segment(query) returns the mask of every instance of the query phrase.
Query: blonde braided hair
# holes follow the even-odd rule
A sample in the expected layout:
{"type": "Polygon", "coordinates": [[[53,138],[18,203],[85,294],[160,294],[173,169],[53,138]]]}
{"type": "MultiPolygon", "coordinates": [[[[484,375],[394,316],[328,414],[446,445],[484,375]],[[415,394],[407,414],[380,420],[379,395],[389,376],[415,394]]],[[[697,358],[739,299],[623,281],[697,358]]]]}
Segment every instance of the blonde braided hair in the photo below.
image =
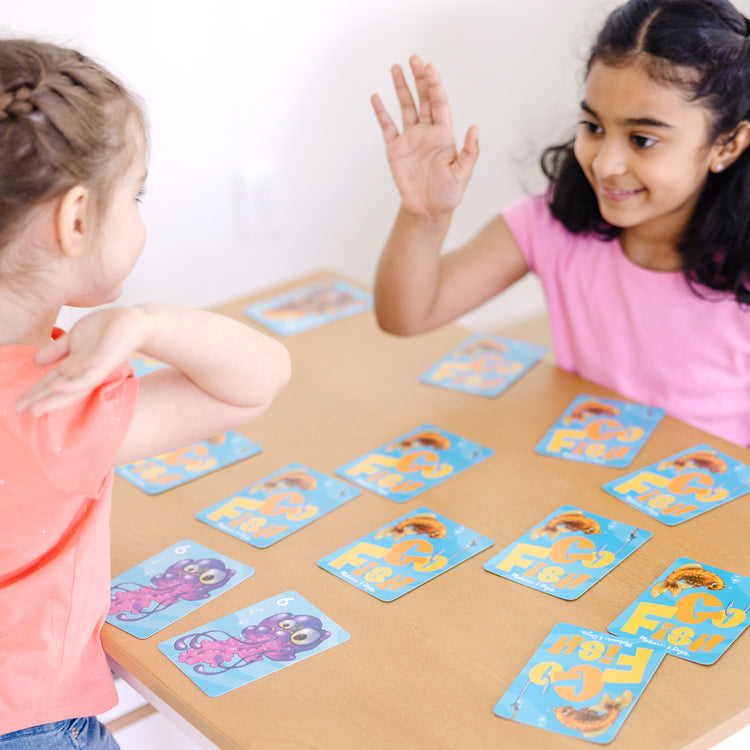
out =
{"type": "Polygon", "coordinates": [[[92,190],[98,210],[102,211],[112,186],[133,155],[126,133],[128,120],[134,116],[145,132],[144,115],[137,101],[118,79],[97,63],[73,49],[29,39],[0,39],[0,250],[10,242],[18,225],[31,208],[57,197],[76,184],[84,185],[92,190]]]}

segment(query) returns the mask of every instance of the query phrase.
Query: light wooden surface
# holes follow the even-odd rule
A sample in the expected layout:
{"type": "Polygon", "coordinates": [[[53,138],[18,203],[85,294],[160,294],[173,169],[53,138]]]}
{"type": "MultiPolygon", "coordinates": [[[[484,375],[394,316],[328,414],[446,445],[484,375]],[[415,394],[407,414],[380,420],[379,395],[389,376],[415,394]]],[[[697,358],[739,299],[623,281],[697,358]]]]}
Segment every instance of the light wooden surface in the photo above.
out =
{"type": "MultiPolygon", "coordinates": [[[[262,454],[152,498],[117,477],[112,520],[112,575],[117,575],[181,539],[188,537],[254,567],[255,575],[150,638],[141,641],[107,624],[102,634],[106,650],[117,663],[221,748],[314,748],[318,750],[417,748],[583,748],[586,742],[497,718],[492,709],[555,623],[567,622],[602,631],[675,558],[686,555],[734,572],[750,575],[750,499],[746,496],[679,526],[668,528],[603,492],[603,482],[702,441],[748,463],[750,452],[666,417],[628,470],[616,470],[535,455],[533,447],[578,393],[616,395],[542,362],[497,399],[486,399],[419,384],[418,376],[469,333],[456,325],[412,339],[397,339],[381,332],[368,312],[284,340],[293,357],[293,380],[264,417],[238,430],[264,447],[262,454]],[[427,421],[494,449],[494,456],[404,505],[367,493],[263,551],[197,521],[194,514],[294,460],[331,475],[338,466],[427,421]],[[352,635],[348,642],[218,698],[208,698],[157,650],[157,643],[291,588],[299,592],[352,635]],[[567,602],[485,572],[484,563],[564,502],[650,530],[654,537],[578,600],[567,602]],[[317,567],[317,559],[422,504],[495,539],[494,546],[391,603],[383,603],[317,567]]],[[[750,636],[746,632],[715,665],[706,667],[667,656],[612,744],[613,750],[636,749],[706,748],[750,722],[750,636]]],[[[246,304],[327,276],[317,274],[218,309],[240,319],[246,304]]]]}

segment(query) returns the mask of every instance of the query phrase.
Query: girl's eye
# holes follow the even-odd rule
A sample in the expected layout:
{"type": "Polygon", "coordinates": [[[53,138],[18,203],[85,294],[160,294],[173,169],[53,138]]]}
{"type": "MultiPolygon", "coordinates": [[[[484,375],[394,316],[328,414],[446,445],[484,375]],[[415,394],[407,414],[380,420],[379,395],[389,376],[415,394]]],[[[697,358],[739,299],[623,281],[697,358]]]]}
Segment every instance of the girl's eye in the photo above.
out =
{"type": "Polygon", "coordinates": [[[631,136],[631,140],[636,147],[645,149],[650,147],[656,144],[657,140],[648,136],[638,135],[631,136]]]}
{"type": "Polygon", "coordinates": [[[147,187],[143,186],[139,191],[136,196],[136,199],[135,199],[137,203],[142,203],[143,199],[145,196],[147,192],[147,187]]]}
{"type": "Polygon", "coordinates": [[[601,127],[594,123],[588,120],[581,120],[579,124],[588,134],[593,135],[597,135],[603,132],[601,127]]]}

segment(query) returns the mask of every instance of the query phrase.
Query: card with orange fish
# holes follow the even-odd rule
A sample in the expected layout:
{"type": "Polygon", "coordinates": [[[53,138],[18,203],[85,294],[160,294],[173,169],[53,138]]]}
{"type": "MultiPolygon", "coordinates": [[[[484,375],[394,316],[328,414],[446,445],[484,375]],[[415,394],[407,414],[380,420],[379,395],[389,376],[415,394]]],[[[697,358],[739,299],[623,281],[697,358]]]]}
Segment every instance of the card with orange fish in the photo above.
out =
{"type": "Polygon", "coordinates": [[[284,294],[279,295],[247,307],[244,311],[245,315],[279,335],[289,335],[296,334],[372,309],[373,305],[372,294],[343,280],[334,278],[301,287],[284,294]]]}
{"type": "Polygon", "coordinates": [[[547,347],[494,335],[476,333],[468,338],[433,365],[420,376],[420,382],[466,393],[488,397],[496,397],[521,377],[542,358],[547,351],[547,347]]]}
{"type": "Polygon", "coordinates": [[[361,490],[336,478],[324,474],[301,464],[292,463],[213,505],[197,514],[197,519],[226,533],[259,548],[265,548],[302,528],[361,494],[361,490]]]}
{"type": "Polygon", "coordinates": [[[485,569],[497,575],[566,600],[575,600],[641,546],[652,536],[651,532],[568,505],[562,505],[486,563],[485,569]]]}
{"type": "Polygon", "coordinates": [[[346,480],[396,502],[403,503],[440,484],[492,455],[492,450],[432,424],[424,424],[419,427],[374,450],[336,469],[334,473],[346,480]]]}
{"type": "Polygon", "coordinates": [[[423,506],[411,511],[319,560],[317,565],[382,601],[392,601],[491,546],[495,542],[481,533],[463,526],[423,506]]]}
{"type": "Polygon", "coordinates": [[[666,654],[665,650],[657,645],[649,645],[564,623],[555,626],[494,708],[494,713],[503,718],[600,744],[611,743],[666,654]]]}
{"type": "Polygon", "coordinates": [[[629,474],[604,484],[603,489],[608,493],[666,525],[673,526],[694,518],[750,492],[750,466],[732,458],[707,444],[698,444],[629,474]]]}
{"type": "Polygon", "coordinates": [[[263,450],[260,446],[237,432],[227,431],[211,438],[178,450],[117,467],[116,473],[148,494],[155,495],[259,453],[263,450]]]}
{"type": "Polygon", "coordinates": [[[684,556],[678,559],[658,576],[636,600],[607,627],[611,633],[663,645],[668,653],[686,660],[706,665],[715,663],[718,659],[748,626],[750,607],[750,578],[718,568],[684,556]]]}
{"type": "Polygon", "coordinates": [[[605,466],[623,468],[630,464],[663,417],[665,412],[659,408],[596,396],[583,394],[576,397],[535,448],[538,454],[605,466]]]}

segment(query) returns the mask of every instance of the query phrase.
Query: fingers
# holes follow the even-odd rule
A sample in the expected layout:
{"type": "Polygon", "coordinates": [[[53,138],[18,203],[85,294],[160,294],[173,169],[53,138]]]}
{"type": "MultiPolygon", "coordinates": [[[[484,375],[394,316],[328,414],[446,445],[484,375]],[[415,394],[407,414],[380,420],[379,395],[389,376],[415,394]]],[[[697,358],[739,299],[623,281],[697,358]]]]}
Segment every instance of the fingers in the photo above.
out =
{"type": "Polygon", "coordinates": [[[462,174],[464,179],[468,182],[479,154],[478,131],[478,126],[471,126],[466,134],[463,147],[456,159],[456,164],[460,173],[462,174]]]}
{"type": "Polygon", "coordinates": [[[406,128],[416,124],[419,120],[417,111],[414,100],[406,82],[401,66],[397,64],[391,67],[392,78],[401,110],[403,126],[406,128]]]}
{"type": "Polygon", "coordinates": [[[430,122],[442,125],[451,125],[451,120],[450,111],[446,94],[436,67],[430,63],[424,68],[424,81],[423,86],[425,90],[424,97],[428,103],[430,122]]]}
{"type": "Polygon", "coordinates": [[[69,353],[69,343],[70,339],[68,335],[63,335],[38,351],[34,358],[36,364],[42,366],[54,363],[69,353]]]}
{"type": "Polygon", "coordinates": [[[389,142],[398,136],[398,130],[387,112],[379,96],[375,93],[371,98],[371,102],[377,118],[382,130],[385,141],[389,142]]]}
{"type": "Polygon", "coordinates": [[[100,382],[101,376],[94,364],[75,363],[68,359],[63,364],[47,373],[40,381],[25,393],[18,397],[15,403],[16,412],[29,411],[32,415],[37,416],[62,407],[86,395],[100,382]]]}
{"type": "Polygon", "coordinates": [[[419,101],[419,121],[429,123],[433,121],[431,109],[430,90],[426,73],[426,69],[420,57],[414,54],[409,61],[412,72],[419,101]]]}

